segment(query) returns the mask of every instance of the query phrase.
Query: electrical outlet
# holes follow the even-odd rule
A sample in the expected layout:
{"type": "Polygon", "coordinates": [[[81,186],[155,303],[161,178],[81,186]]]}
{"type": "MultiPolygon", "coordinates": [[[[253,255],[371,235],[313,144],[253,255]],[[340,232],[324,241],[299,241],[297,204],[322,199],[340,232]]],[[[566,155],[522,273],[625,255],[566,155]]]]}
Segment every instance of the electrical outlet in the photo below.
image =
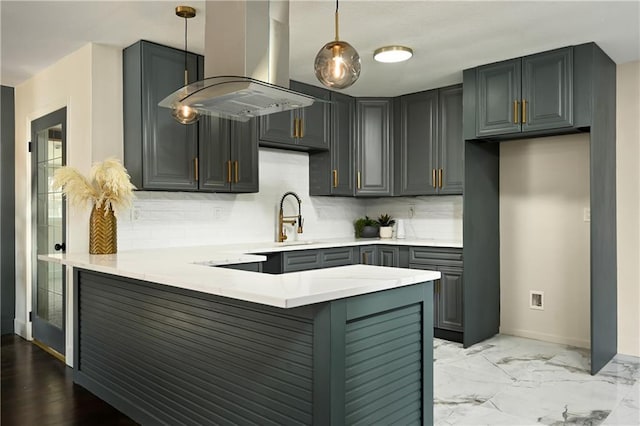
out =
{"type": "Polygon", "coordinates": [[[529,305],[530,309],[540,310],[544,310],[544,292],[542,291],[537,291],[531,290],[530,293],[529,301],[529,305]]]}
{"type": "Polygon", "coordinates": [[[585,206],[583,213],[583,218],[584,222],[590,222],[591,220],[590,212],[590,208],[586,207],[585,206]]]}
{"type": "Polygon", "coordinates": [[[136,221],[140,219],[140,210],[137,208],[131,208],[130,211],[130,217],[131,221],[136,221]]]}
{"type": "Polygon", "coordinates": [[[413,218],[415,214],[415,205],[413,204],[409,204],[408,213],[408,218],[413,218]]]}

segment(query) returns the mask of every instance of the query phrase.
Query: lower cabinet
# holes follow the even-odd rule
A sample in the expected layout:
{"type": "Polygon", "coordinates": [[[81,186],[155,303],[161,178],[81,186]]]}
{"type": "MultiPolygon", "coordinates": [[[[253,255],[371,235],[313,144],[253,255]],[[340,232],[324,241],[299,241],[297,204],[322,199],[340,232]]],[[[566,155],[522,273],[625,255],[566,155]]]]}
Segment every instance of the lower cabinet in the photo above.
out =
{"type": "Polygon", "coordinates": [[[262,272],[276,274],[333,267],[350,265],[358,263],[357,259],[358,251],[357,247],[338,247],[340,248],[300,250],[272,253],[266,253],[267,259],[263,264],[262,272]]]}
{"type": "Polygon", "coordinates": [[[461,340],[464,328],[463,317],[463,266],[461,249],[422,247],[410,247],[410,268],[414,269],[435,270],[441,272],[441,279],[434,284],[434,324],[436,336],[454,340],[461,340]]]}

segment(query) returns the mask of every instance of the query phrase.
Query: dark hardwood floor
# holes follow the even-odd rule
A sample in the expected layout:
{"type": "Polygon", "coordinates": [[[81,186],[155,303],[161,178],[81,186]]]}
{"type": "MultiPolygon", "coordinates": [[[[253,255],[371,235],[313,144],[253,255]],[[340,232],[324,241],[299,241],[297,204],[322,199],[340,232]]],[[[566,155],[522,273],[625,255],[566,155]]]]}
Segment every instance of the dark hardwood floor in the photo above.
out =
{"type": "Polygon", "coordinates": [[[3,335],[1,339],[1,426],[18,425],[22,426],[39,425],[135,425],[136,423],[80,386],[74,384],[72,378],[72,369],[38,347],[16,335],[3,335]]]}

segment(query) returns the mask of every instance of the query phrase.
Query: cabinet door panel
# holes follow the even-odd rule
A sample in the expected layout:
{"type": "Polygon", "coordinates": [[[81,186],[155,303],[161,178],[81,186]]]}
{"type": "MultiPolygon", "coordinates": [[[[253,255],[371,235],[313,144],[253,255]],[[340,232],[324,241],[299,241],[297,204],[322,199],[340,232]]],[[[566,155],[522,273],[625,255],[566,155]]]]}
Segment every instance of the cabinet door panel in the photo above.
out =
{"type": "Polygon", "coordinates": [[[478,67],[477,72],[477,136],[480,137],[520,132],[521,128],[519,115],[520,107],[514,108],[514,101],[520,102],[521,96],[521,59],[517,59],[509,61],[478,67]]]}
{"type": "Polygon", "coordinates": [[[230,123],[231,134],[230,138],[232,175],[231,192],[244,193],[259,192],[259,164],[258,151],[257,120],[253,119],[248,122],[242,122],[234,121],[230,123]]]}
{"type": "Polygon", "coordinates": [[[373,265],[378,265],[377,256],[377,246],[360,246],[360,264],[373,265]]]}
{"type": "Polygon", "coordinates": [[[573,89],[572,85],[573,65],[572,48],[565,48],[549,52],[529,56],[522,58],[522,92],[523,102],[526,102],[526,113],[523,119],[522,131],[531,131],[555,128],[568,127],[573,126],[573,89]]]}
{"type": "Polygon", "coordinates": [[[357,99],[357,131],[358,148],[357,171],[360,175],[359,184],[356,189],[356,195],[391,195],[390,162],[391,157],[390,148],[390,133],[389,124],[391,103],[389,99],[357,99]]]}
{"type": "Polygon", "coordinates": [[[320,250],[303,250],[305,251],[287,252],[282,253],[283,262],[282,273],[290,272],[314,269],[317,269],[321,267],[321,257],[320,250]]]}
{"type": "Polygon", "coordinates": [[[332,93],[332,129],[331,154],[333,170],[330,171],[332,175],[334,169],[336,176],[331,176],[331,193],[334,195],[354,195],[354,134],[353,127],[355,123],[354,117],[355,113],[355,101],[352,97],[336,93],[332,93]]]}
{"type": "Polygon", "coordinates": [[[440,328],[453,331],[463,331],[463,304],[462,269],[441,267],[439,269],[442,275],[439,285],[437,298],[438,302],[438,318],[437,327],[440,328]]]}
{"type": "Polygon", "coordinates": [[[462,86],[454,86],[446,89],[441,89],[439,93],[439,148],[438,152],[439,160],[439,166],[443,169],[441,186],[438,193],[449,195],[462,195],[463,191],[464,171],[464,145],[462,121],[462,86]]]}
{"type": "Polygon", "coordinates": [[[200,128],[199,155],[199,188],[206,191],[227,192],[230,190],[229,172],[231,167],[228,161],[230,157],[229,132],[229,124],[228,120],[217,117],[207,115],[200,118],[199,124],[200,128]]]}
{"type": "Polygon", "coordinates": [[[328,267],[332,267],[350,265],[357,263],[356,252],[357,254],[357,249],[353,247],[343,247],[341,248],[337,248],[322,250],[322,267],[326,268],[328,267]]]}
{"type": "Polygon", "coordinates": [[[438,119],[438,94],[436,90],[404,96],[400,99],[400,140],[394,142],[399,144],[399,148],[396,152],[400,155],[395,160],[395,166],[400,170],[396,172],[396,176],[401,181],[396,184],[398,195],[428,195],[437,193],[437,175],[434,177],[434,172],[437,167],[437,152],[436,148],[438,137],[437,133],[438,119]]]}
{"type": "Polygon", "coordinates": [[[378,266],[399,267],[399,247],[378,246],[378,266]]]}
{"type": "MultiPolygon", "coordinates": [[[[143,133],[143,189],[197,190],[195,175],[194,160],[197,155],[198,125],[182,125],[173,118],[169,108],[159,107],[158,103],[168,95],[184,85],[184,52],[150,43],[144,43],[142,47],[142,61],[143,133]]],[[[190,54],[187,61],[190,80],[197,80],[198,59],[196,55],[190,54]]]]}
{"type": "Polygon", "coordinates": [[[259,117],[259,139],[261,143],[266,142],[265,146],[269,146],[269,142],[277,144],[294,144],[295,140],[293,136],[293,125],[294,111],[284,111],[259,117]]]}
{"type": "MultiPolygon", "coordinates": [[[[297,143],[313,149],[325,150],[329,149],[330,133],[330,104],[323,102],[314,102],[311,106],[300,109],[297,113],[300,120],[300,134],[297,143]]],[[[291,89],[314,97],[317,99],[330,100],[330,94],[327,90],[293,81],[289,84],[291,89]]]]}

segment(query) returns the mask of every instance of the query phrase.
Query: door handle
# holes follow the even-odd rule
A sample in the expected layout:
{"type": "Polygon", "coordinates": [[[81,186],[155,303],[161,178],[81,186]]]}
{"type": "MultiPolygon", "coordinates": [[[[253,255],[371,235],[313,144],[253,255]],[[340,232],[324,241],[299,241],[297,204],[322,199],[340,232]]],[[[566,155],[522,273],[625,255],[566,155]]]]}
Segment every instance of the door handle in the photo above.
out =
{"type": "Polygon", "coordinates": [[[523,124],[526,124],[527,120],[526,111],[526,105],[527,101],[523,99],[522,102],[522,120],[521,120],[523,124]]]}
{"type": "Polygon", "coordinates": [[[194,159],[194,177],[196,182],[198,182],[199,178],[199,170],[198,159],[196,156],[194,159]]]}
{"type": "Polygon", "coordinates": [[[441,189],[443,185],[442,180],[443,182],[443,170],[441,167],[438,172],[439,176],[438,175],[438,180],[439,184],[438,185],[440,189],[441,189]]]}
{"type": "Polygon", "coordinates": [[[514,100],[513,105],[513,113],[514,117],[513,118],[513,122],[514,124],[518,124],[519,122],[519,115],[518,117],[519,110],[518,105],[519,107],[519,102],[516,100],[514,100]]]}
{"type": "Polygon", "coordinates": [[[338,184],[338,173],[336,169],[335,168],[332,172],[333,176],[333,187],[336,188],[337,188],[338,184]]]}
{"type": "Polygon", "coordinates": [[[434,189],[437,187],[437,183],[436,170],[434,167],[432,170],[432,185],[434,189]]]}
{"type": "Polygon", "coordinates": [[[231,183],[232,181],[232,170],[231,160],[227,160],[226,162],[227,168],[227,183],[231,183]]]}
{"type": "Polygon", "coordinates": [[[357,173],[357,189],[361,189],[361,174],[359,170],[357,173]]]}
{"type": "Polygon", "coordinates": [[[234,162],[235,179],[235,183],[238,183],[239,181],[239,162],[240,161],[236,160],[234,162]]]}
{"type": "Polygon", "coordinates": [[[54,246],[55,251],[66,251],[66,244],[64,243],[56,243],[54,246]]]}

